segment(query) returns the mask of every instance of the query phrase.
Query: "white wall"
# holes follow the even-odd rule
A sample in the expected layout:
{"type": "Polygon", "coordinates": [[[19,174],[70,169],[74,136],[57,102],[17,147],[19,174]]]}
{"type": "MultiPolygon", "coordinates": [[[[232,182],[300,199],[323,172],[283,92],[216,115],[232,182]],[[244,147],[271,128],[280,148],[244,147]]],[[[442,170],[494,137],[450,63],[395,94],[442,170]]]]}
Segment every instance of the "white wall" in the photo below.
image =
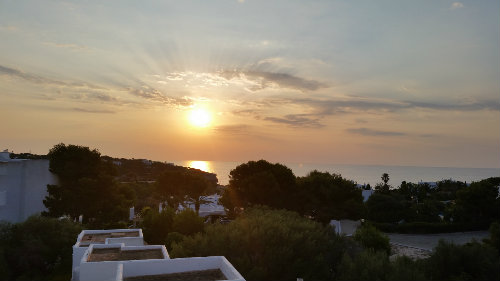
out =
{"type": "Polygon", "coordinates": [[[47,184],[58,184],[57,176],[49,172],[49,160],[13,160],[0,162],[0,193],[3,193],[5,203],[0,205],[0,220],[12,222],[21,222],[25,220],[30,216],[46,210],[43,201],[47,195],[47,184]]]}

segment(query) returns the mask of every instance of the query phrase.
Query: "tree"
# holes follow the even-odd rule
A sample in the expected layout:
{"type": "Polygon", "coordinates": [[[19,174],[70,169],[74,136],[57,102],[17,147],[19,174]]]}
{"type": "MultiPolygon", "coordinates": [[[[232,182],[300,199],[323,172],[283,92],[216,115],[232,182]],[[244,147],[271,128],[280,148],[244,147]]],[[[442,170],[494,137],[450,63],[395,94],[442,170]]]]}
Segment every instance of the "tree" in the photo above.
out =
{"type": "Polygon", "coordinates": [[[384,183],[380,183],[375,186],[375,190],[378,192],[383,193],[389,193],[390,189],[390,185],[388,185],[389,178],[389,174],[387,173],[383,173],[381,177],[381,178],[383,182],[384,183]]]}
{"type": "Polygon", "coordinates": [[[472,183],[469,187],[460,189],[456,194],[456,204],[454,212],[454,218],[456,221],[471,222],[476,222],[488,224],[495,220],[500,221],[500,200],[499,196],[498,185],[495,180],[495,177],[477,182],[472,183]]]}
{"type": "Polygon", "coordinates": [[[205,228],[205,232],[184,238],[180,243],[174,245],[170,255],[175,258],[182,257],[224,255],[238,270],[248,280],[294,280],[298,277],[310,280],[325,280],[331,278],[333,267],[339,262],[344,250],[342,242],[344,238],[338,237],[330,226],[326,226],[302,217],[296,213],[284,210],[273,210],[261,207],[248,209],[234,221],[225,225],[217,224],[209,225],[205,228]]]}
{"type": "Polygon", "coordinates": [[[203,174],[198,173],[197,170],[180,170],[178,171],[167,171],[160,176],[158,180],[157,189],[158,192],[165,201],[167,201],[168,205],[176,210],[181,203],[188,201],[194,203],[196,212],[198,215],[200,206],[203,202],[204,204],[203,196],[207,195],[213,184],[204,177],[203,174]]]}
{"type": "Polygon", "coordinates": [[[328,222],[333,219],[358,219],[362,217],[364,213],[364,208],[361,188],[357,188],[354,182],[343,178],[339,175],[326,172],[315,171],[310,172],[307,176],[297,178],[298,194],[300,201],[298,205],[301,213],[312,217],[319,221],[328,222]]]}
{"type": "Polygon", "coordinates": [[[374,193],[366,202],[368,220],[369,219],[376,222],[393,223],[398,222],[404,219],[406,220],[411,216],[410,204],[405,200],[403,196],[396,193],[387,194],[379,193],[374,193]]]}
{"type": "Polygon", "coordinates": [[[250,161],[238,166],[230,172],[230,176],[229,187],[227,188],[225,196],[231,200],[231,204],[225,205],[225,207],[248,207],[254,205],[266,205],[275,208],[281,208],[292,209],[295,207],[294,196],[296,189],[295,174],[287,167],[278,163],[272,164],[264,160],[258,161],[250,161]]]}
{"type": "Polygon", "coordinates": [[[128,213],[128,209],[132,204],[134,193],[125,188],[118,187],[114,179],[115,171],[111,163],[104,161],[100,158],[100,153],[96,150],[91,150],[87,147],[72,145],[60,144],[56,145],[50,150],[48,155],[50,162],[49,166],[51,171],[57,175],[59,179],[59,185],[47,185],[48,194],[43,202],[48,210],[44,215],[56,217],[67,215],[75,220],[79,215],[83,215],[85,222],[92,222],[97,225],[115,222],[126,218],[128,213]]]}

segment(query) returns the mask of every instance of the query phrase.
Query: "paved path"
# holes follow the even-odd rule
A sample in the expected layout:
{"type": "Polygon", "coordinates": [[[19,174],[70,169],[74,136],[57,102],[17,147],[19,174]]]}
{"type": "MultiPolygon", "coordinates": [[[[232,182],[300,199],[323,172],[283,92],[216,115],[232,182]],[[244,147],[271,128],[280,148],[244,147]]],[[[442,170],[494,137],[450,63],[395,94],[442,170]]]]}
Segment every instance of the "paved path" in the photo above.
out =
{"type": "Polygon", "coordinates": [[[433,250],[438,243],[440,239],[457,244],[461,245],[471,241],[474,239],[480,242],[485,238],[489,237],[489,231],[475,231],[473,232],[460,232],[452,233],[430,234],[404,234],[386,233],[389,238],[391,243],[395,243],[428,250],[433,250]]]}

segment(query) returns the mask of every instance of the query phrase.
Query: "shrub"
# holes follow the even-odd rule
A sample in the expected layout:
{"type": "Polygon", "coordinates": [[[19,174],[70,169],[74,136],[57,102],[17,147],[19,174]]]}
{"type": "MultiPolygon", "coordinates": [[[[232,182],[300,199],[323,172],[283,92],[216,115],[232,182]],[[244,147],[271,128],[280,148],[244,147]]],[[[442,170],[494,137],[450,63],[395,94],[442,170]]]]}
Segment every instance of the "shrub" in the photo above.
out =
{"type": "Polygon", "coordinates": [[[173,220],[173,231],[180,233],[184,235],[192,235],[196,233],[203,232],[204,226],[204,222],[203,218],[199,217],[196,212],[191,209],[186,209],[176,214],[173,220]]]}
{"type": "Polygon", "coordinates": [[[498,254],[495,249],[488,245],[475,242],[461,246],[445,242],[441,240],[426,264],[427,277],[433,280],[500,280],[500,263],[498,254]]]}
{"type": "Polygon", "coordinates": [[[408,257],[402,256],[395,259],[391,264],[390,270],[386,279],[392,281],[399,281],[403,280],[410,281],[414,281],[427,280],[425,277],[425,271],[420,267],[421,263],[418,261],[414,261],[408,257]]]}
{"type": "Polygon", "coordinates": [[[298,277],[313,280],[325,280],[331,277],[332,267],[340,261],[343,251],[342,238],[338,237],[330,226],[326,226],[302,217],[293,212],[282,210],[272,210],[260,207],[248,209],[234,221],[227,225],[215,224],[207,226],[204,233],[198,233],[191,237],[186,237],[178,244],[173,243],[172,257],[204,256],[223,255],[230,261],[247,280],[294,280],[298,277]]]}
{"type": "Polygon", "coordinates": [[[386,235],[382,233],[373,226],[368,224],[365,224],[356,231],[354,235],[354,239],[359,242],[360,242],[362,246],[366,249],[370,249],[374,251],[382,251],[389,255],[391,250],[389,239],[386,235]]]}
{"type": "Polygon", "coordinates": [[[343,257],[338,269],[336,276],[336,280],[342,281],[346,280],[347,281],[355,280],[362,281],[386,280],[386,276],[390,269],[390,264],[386,253],[381,251],[377,252],[370,250],[366,250],[352,258],[346,254],[343,257]]]}
{"type": "Polygon", "coordinates": [[[29,218],[24,222],[11,225],[2,225],[0,232],[0,254],[4,254],[0,259],[1,264],[3,259],[4,265],[0,265],[1,279],[10,280],[47,280],[62,279],[67,280],[71,278],[72,253],[72,247],[78,234],[81,230],[81,226],[68,220],[61,220],[53,218],[34,216],[29,218]]]}

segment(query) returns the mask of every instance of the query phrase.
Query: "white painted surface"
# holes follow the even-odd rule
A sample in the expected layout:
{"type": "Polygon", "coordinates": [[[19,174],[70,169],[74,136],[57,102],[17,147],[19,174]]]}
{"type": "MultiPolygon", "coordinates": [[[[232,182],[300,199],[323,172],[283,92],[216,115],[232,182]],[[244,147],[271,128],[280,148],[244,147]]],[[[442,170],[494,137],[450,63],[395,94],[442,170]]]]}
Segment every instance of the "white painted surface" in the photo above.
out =
{"type": "Polygon", "coordinates": [[[88,247],[79,247],[81,241],[84,235],[88,234],[111,233],[116,232],[139,231],[139,235],[142,240],[142,229],[117,229],[113,230],[85,230],[80,233],[73,248],[73,281],[122,281],[124,278],[138,276],[177,273],[200,270],[219,269],[225,275],[228,280],[243,281],[245,280],[226,258],[222,256],[171,259],[164,245],[151,245],[129,246],[133,243],[136,243],[140,239],[132,239],[139,237],[120,238],[109,238],[105,239],[105,244],[92,244],[88,247]],[[123,251],[132,250],[155,249],[161,249],[163,254],[163,259],[115,261],[87,262],[88,258],[94,249],[101,249],[104,248],[119,248],[123,251]],[[120,243],[112,243],[120,240],[124,241],[120,243]]]}
{"type": "Polygon", "coordinates": [[[10,159],[12,160],[0,162],[0,193],[5,194],[4,204],[0,204],[0,221],[3,220],[15,223],[25,221],[29,216],[41,213],[46,210],[43,201],[47,195],[47,184],[58,184],[57,177],[49,171],[49,160],[26,160],[10,159]]]}

